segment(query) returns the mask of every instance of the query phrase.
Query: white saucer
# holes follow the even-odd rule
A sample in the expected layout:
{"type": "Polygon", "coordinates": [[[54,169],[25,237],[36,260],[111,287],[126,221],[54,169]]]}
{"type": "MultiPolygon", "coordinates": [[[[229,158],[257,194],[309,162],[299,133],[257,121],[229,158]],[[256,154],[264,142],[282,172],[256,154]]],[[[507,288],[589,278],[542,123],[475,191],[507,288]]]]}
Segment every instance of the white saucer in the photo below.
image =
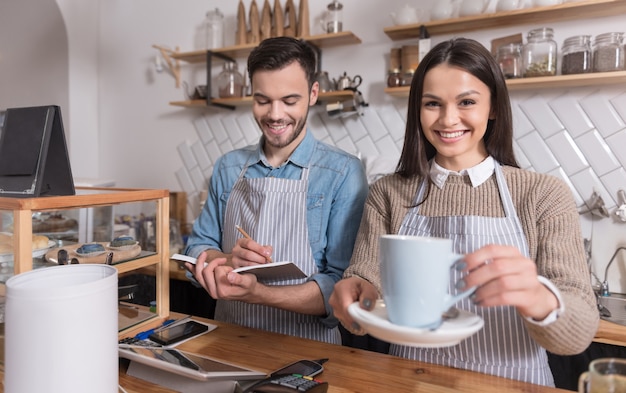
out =
{"type": "Polygon", "coordinates": [[[438,329],[434,330],[419,328],[414,328],[392,324],[388,319],[384,301],[379,299],[372,311],[367,311],[361,308],[357,302],[350,305],[347,310],[354,320],[370,335],[390,343],[416,347],[424,347],[429,348],[453,346],[458,344],[464,339],[478,332],[484,326],[484,321],[480,316],[463,310],[459,310],[459,315],[455,318],[444,321],[438,329]]]}

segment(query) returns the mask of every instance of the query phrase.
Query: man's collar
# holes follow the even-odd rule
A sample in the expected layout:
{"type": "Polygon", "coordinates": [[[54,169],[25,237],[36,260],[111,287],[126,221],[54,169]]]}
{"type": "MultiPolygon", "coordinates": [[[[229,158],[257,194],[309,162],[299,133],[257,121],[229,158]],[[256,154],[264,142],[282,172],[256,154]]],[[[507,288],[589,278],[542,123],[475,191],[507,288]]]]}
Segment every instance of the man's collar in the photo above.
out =
{"type": "Polygon", "coordinates": [[[437,164],[433,158],[430,169],[430,177],[432,181],[438,188],[442,189],[449,175],[468,175],[473,187],[477,187],[491,177],[495,169],[495,162],[492,156],[488,156],[485,160],[473,167],[462,170],[459,172],[451,171],[437,164]]]}
{"type": "MultiPolygon", "coordinates": [[[[301,131],[305,133],[304,139],[300,143],[285,163],[290,162],[301,167],[308,167],[310,163],[314,150],[316,141],[309,129],[301,131]]],[[[257,148],[258,160],[268,167],[271,167],[263,150],[262,147],[264,143],[264,136],[262,136],[257,148]]]]}

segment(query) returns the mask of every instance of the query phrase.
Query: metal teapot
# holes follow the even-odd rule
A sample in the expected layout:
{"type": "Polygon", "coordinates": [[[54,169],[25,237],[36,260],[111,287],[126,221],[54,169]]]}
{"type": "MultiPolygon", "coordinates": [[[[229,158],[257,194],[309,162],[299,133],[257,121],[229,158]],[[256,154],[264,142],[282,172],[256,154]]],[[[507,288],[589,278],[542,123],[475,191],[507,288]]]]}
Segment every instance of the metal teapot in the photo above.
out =
{"type": "Polygon", "coordinates": [[[360,75],[356,75],[353,79],[349,77],[345,71],[342,76],[336,81],[333,77],[333,82],[336,86],[336,90],[352,89],[356,89],[362,82],[362,78],[360,75]]]}
{"type": "Polygon", "coordinates": [[[335,90],[335,84],[331,81],[327,72],[325,71],[318,71],[315,76],[315,80],[318,82],[319,86],[319,91],[322,92],[329,92],[335,90]]]}

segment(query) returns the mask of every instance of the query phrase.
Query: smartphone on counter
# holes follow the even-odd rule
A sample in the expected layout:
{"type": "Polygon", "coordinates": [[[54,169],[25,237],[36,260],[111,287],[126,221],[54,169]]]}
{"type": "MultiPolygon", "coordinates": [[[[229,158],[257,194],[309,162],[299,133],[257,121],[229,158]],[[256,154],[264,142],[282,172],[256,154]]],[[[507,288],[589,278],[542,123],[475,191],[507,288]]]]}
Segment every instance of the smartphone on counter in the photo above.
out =
{"type": "Polygon", "coordinates": [[[208,331],[209,327],[206,325],[193,320],[186,321],[187,322],[160,330],[149,335],[149,339],[164,346],[170,346],[191,337],[199,335],[208,331]]]}
{"type": "Polygon", "coordinates": [[[304,360],[299,360],[271,373],[271,376],[297,374],[305,376],[310,377],[320,374],[324,369],[321,363],[327,359],[324,359],[320,361],[304,360]]]}

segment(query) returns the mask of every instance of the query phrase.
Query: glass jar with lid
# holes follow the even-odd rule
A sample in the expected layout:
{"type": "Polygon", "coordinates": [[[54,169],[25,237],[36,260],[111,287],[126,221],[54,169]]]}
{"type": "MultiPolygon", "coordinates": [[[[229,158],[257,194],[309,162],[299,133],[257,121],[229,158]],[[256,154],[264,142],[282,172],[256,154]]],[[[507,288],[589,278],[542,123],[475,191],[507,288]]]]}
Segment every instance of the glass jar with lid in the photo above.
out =
{"type": "Polygon", "coordinates": [[[509,44],[505,44],[499,47],[497,51],[497,61],[506,79],[518,78],[522,77],[522,64],[521,45],[516,43],[511,43],[509,44]]]}
{"type": "Polygon", "coordinates": [[[204,26],[206,35],[205,40],[205,49],[213,49],[220,48],[224,46],[224,14],[216,7],[215,10],[207,12],[204,26]]]}
{"type": "Polygon", "coordinates": [[[561,74],[565,75],[572,74],[576,74],[592,72],[592,61],[591,36],[587,35],[571,36],[564,40],[562,49],[561,70],[561,74]]]}
{"type": "Polygon", "coordinates": [[[398,87],[402,85],[402,76],[399,68],[394,68],[388,71],[387,86],[390,87],[398,87]]]}
{"type": "Polygon", "coordinates": [[[598,35],[595,38],[593,46],[593,72],[603,72],[620,71],[625,69],[624,51],[623,40],[624,33],[618,32],[611,32],[598,35]]]}
{"type": "Polygon", "coordinates": [[[243,97],[244,81],[242,74],[238,71],[236,62],[228,61],[224,63],[223,69],[217,77],[216,80],[218,88],[218,95],[220,98],[243,97]]]}
{"type": "Polygon", "coordinates": [[[412,82],[415,70],[409,69],[403,73],[401,82],[401,86],[410,86],[412,82]]]}
{"type": "Polygon", "coordinates": [[[531,30],[527,36],[527,43],[523,45],[522,53],[524,72],[524,77],[554,76],[557,70],[557,44],[553,38],[554,33],[552,28],[546,27],[531,30]]]}
{"type": "Polygon", "coordinates": [[[326,18],[326,24],[325,29],[327,33],[338,33],[342,31],[342,11],[343,5],[337,0],[335,0],[327,5],[326,18]]]}

